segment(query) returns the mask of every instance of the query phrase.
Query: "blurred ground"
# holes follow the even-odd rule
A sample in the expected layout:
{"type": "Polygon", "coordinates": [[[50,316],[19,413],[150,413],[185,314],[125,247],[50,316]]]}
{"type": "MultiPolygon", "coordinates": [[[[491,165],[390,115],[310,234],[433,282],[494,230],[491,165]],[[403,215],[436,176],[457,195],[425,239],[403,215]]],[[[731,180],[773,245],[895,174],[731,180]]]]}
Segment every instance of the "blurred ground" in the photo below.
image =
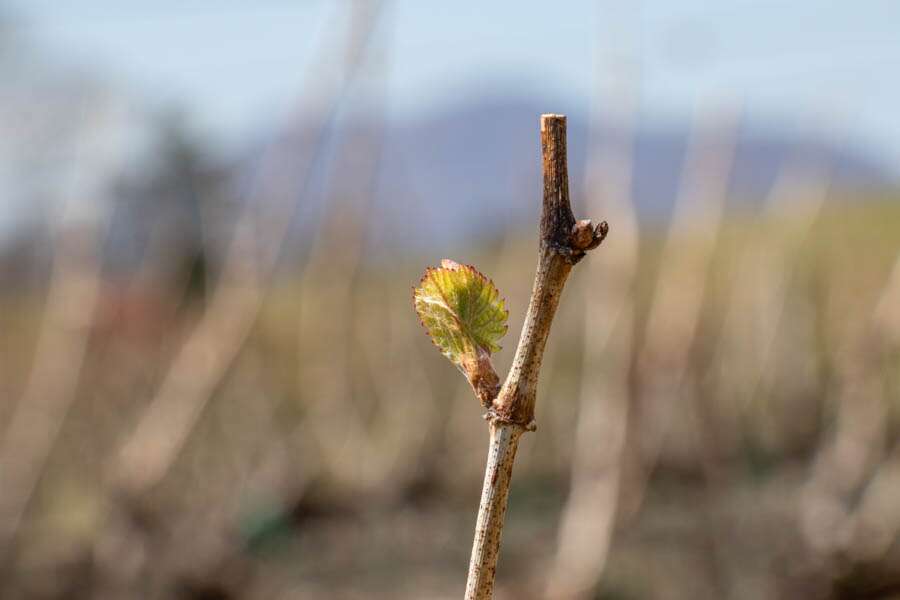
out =
{"type": "MultiPolygon", "coordinates": [[[[277,283],[267,295],[258,319],[163,478],[133,497],[110,486],[110,464],[155,396],[182,343],[201,317],[202,300],[184,299],[183,288],[153,288],[151,294],[132,283],[105,283],[97,299],[103,310],[88,331],[82,370],[71,403],[11,549],[3,582],[3,597],[129,597],[139,589],[153,597],[322,598],[458,596],[467,562],[485,450],[486,428],[465,381],[430,345],[413,316],[408,289],[428,259],[407,256],[388,265],[362,264],[347,282],[331,270],[277,283]]],[[[606,572],[594,596],[608,598],[738,597],[841,597],[843,586],[894,586],[898,580],[896,507],[900,499],[896,475],[898,410],[896,349],[872,358],[863,338],[900,246],[900,203],[830,204],[791,254],[778,257],[789,272],[781,315],[766,367],[766,385],[754,394],[722,394],[739,383],[750,361],[723,351],[731,292],[746,274],[736,267],[742,254],[795,235],[796,223],[731,216],[719,236],[685,377],[691,392],[671,390],[663,400],[675,408],[641,503],[627,507],[631,490],[625,476],[606,572]],[[803,523],[812,480],[823,476],[827,509],[819,528],[848,527],[840,542],[810,540],[803,523]],[[846,402],[879,405],[878,434],[841,442],[842,430],[861,426],[846,402]],[[859,360],[867,368],[872,397],[845,399],[847,365],[859,360]],[[816,471],[843,444],[857,444],[822,475],[816,471]],[[868,522],[883,537],[873,553],[866,549],[868,522]],[[858,514],[872,505],[891,514],[858,514]],[[707,413],[699,416],[690,409],[696,401],[707,413]]],[[[603,375],[603,364],[584,364],[585,314],[605,315],[591,298],[605,284],[602,271],[575,271],[554,328],[541,384],[538,432],[522,441],[501,561],[499,597],[537,597],[554,560],[561,511],[569,495],[579,391],[603,375]]],[[[7,397],[19,398],[28,384],[28,362],[42,323],[44,289],[4,293],[2,379],[7,397]]],[[[483,267],[509,299],[512,333],[520,327],[533,268],[533,235],[511,233],[499,252],[471,249],[467,259],[483,267]]],[[[634,337],[642,340],[656,275],[666,262],[657,231],[641,244],[636,279],[634,337]]],[[[630,403],[639,411],[642,385],[631,366],[630,403]]],[[[2,421],[8,428],[16,403],[6,403],[2,421]]],[[[508,364],[515,334],[496,362],[508,364]]],[[[752,337],[741,341],[740,353],[753,354],[752,337]]],[[[611,508],[597,501],[598,516],[611,508]]],[[[598,431],[593,447],[605,447],[598,431]]]]}

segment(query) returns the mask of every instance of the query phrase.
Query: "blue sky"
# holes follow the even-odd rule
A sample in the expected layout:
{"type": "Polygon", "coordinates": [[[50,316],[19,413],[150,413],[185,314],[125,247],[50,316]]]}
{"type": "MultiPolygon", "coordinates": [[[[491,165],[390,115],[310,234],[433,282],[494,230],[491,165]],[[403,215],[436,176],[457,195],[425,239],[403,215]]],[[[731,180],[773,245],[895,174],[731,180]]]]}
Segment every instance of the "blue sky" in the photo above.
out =
{"type": "MultiPolygon", "coordinates": [[[[896,169],[900,166],[900,61],[900,2],[752,1],[701,2],[694,0],[636,2],[430,2],[399,0],[389,4],[377,31],[387,43],[389,62],[388,106],[393,115],[420,115],[485,89],[519,88],[586,106],[596,82],[595,75],[609,56],[627,59],[639,89],[642,115],[649,119],[689,118],[694,111],[716,102],[738,104],[752,116],[784,126],[811,120],[870,148],[896,169]]],[[[34,50],[58,63],[89,69],[151,105],[182,105],[199,126],[214,138],[231,141],[268,124],[290,105],[303,88],[306,63],[335,23],[334,17],[347,3],[306,0],[158,0],[151,2],[100,0],[19,0],[8,4],[34,50]]]]}

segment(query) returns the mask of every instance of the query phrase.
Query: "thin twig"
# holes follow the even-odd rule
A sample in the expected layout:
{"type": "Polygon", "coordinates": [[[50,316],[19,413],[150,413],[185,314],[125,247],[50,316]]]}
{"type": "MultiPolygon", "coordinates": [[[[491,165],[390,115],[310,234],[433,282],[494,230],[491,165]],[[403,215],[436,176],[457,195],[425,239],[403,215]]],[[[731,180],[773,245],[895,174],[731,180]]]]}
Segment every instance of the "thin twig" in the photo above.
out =
{"type": "Polygon", "coordinates": [[[637,359],[636,368],[639,385],[635,418],[629,422],[627,447],[638,455],[630,459],[637,472],[630,474],[628,485],[620,502],[626,516],[633,514],[641,504],[650,473],[659,459],[677,404],[673,399],[681,395],[688,376],[691,351],[698,329],[709,270],[718,235],[737,143],[737,126],[729,117],[723,125],[712,120],[694,132],[680,191],[662,254],[665,258],[660,267],[653,298],[646,321],[645,335],[637,359]]]}
{"type": "Polygon", "coordinates": [[[767,237],[765,244],[752,243],[742,251],[730,291],[721,338],[717,342],[719,359],[710,370],[717,393],[710,398],[700,393],[692,393],[684,413],[695,421],[698,432],[695,438],[698,461],[702,471],[705,491],[702,501],[708,508],[701,511],[708,523],[707,538],[722,589],[733,589],[741,566],[727,549],[730,542],[729,533],[734,525],[729,516],[713,509],[729,489],[725,457],[734,452],[734,445],[741,435],[727,427],[736,427],[736,421],[722,418],[717,399],[732,398],[738,403],[737,414],[742,414],[753,398],[763,398],[770,394],[772,353],[787,304],[789,283],[795,268],[791,261],[796,250],[807,238],[825,198],[828,187],[827,169],[820,156],[812,160],[803,155],[792,159],[783,169],[765,201],[762,216],[767,224],[792,219],[792,226],[777,230],[767,237]]]}
{"type": "Polygon", "coordinates": [[[897,467],[893,460],[884,456],[890,441],[888,425],[890,408],[881,367],[886,357],[899,346],[900,334],[897,308],[900,304],[900,255],[878,298],[867,325],[848,345],[861,350],[836,353],[835,361],[839,378],[839,389],[836,396],[837,414],[833,437],[821,446],[814,458],[809,479],[803,487],[798,506],[798,516],[806,542],[820,558],[869,561],[885,554],[898,529],[900,511],[878,510],[877,528],[871,528],[871,505],[878,502],[895,503],[879,497],[887,490],[872,484],[876,477],[896,477],[897,467]],[[864,513],[866,521],[859,522],[864,513]]]}
{"type": "Polygon", "coordinates": [[[572,268],[587,252],[600,244],[609,229],[604,221],[594,228],[589,220],[576,221],[570,207],[567,166],[566,127],[565,115],[541,115],[541,134],[544,182],[540,237],[539,260],[529,307],[512,366],[505,382],[488,415],[490,422],[490,444],[465,596],[466,600],[484,600],[492,597],[496,567],[513,463],[520,437],[526,431],[534,429],[534,414],[538,376],[549,331],[565,283],[572,268]]]}
{"type": "Polygon", "coordinates": [[[0,537],[0,561],[5,558],[16,538],[17,531],[47,463],[70,408],[77,398],[77,391],[101,283],[99,246],[105,232],[104,224],[79,230],[60,232],[45,313],[33,366],[25,389],[0,446],[0,537]]]}
{"type": "Polygon", "coordinates": [[[23,392],[0,444],[0,562],[6,559],[52,452],[69,411],[75,401],[102,284],[102,244],[107,232],[110,218],[109,210],[104,206],[86,222],[78,216],[84,200],[99,192],[98,179],[81,180],[82,173],[107,173],[116,166],[117,137],[98,136],[103,141],[91,150],[93,141],[117,116],[116,107],[103,102],[95,113],[85,115],[75,157],[84,164],[73,174],[60,210],[58,238],[55,245],[54,261],[43,319],[31,370],[23,392]]]}
{"type": "MultiPolygon", "coordinates": [[[[300,306],[297,330],[297,384],[299,390],[318,390],[305,403],[309,430],[320,449],[328,470],[344,481],[360,487],[381,488],[385,471],[395,462],[388,453],[374,451],[373,430],[379,428],[365,417],[366,410],[353,396],[352,364],[354,336],[358,335],[352,319],[322,319],[323,314],[349,315],[354,313],[353,304],[359,292],[358,274],[365,259],[367,236],[366,228],[375,198],[379,168],[383,153],[385,120],[384,92],[390,40],[382,33],[376,46],[371,49],[366,73],[368,102],[370,109],[368,124],[350,123],[331,170],[326,208],[306,266],[301,276],[298,302],[300,306]],[[331,340],[329,344],[320,344],[323,339],[331,340]]],[[[379,370],[375,376],[376,386],[385,382],[379,370]]],[[[393,444],[392,449],[400,452],[400,446],[393,444]]],[[[390,402],[391,409],[396,408],[396,402],[390,402]]],[[[380,416],[386,411],[373,411],[380,416]]]]}
{"type": "Polygon", "coordinates": [[[288,234],[295,201],[290,196],[312,173],[313,157],[342,97],[359,69],[377,13],[378,5],[370,6],[359,3],[354,6],[354,19],[348,41],[346,72],[342,80],[319,98],[307,160],[286,165],[277,147],[267,156],[261,169],[261,190],[280,197],[268,199],[271,205],[266,214],[254,218],[255,204],[250,201],[238,221],[236,231],[228,250],[219,284],[202,319],[178,353],[157,394],[140,419],[137,427],[114,460],[111,476],[116,484],[134,495],[139,495],[160,481],[166,474],[193,430],[209,399],[243,346],[264,300],[266,285],[272,276],[279,253],[288,234]],[[262,252],[256,252],[260,244],[258,231],[265,231],[267,236],[262,252]]]}
{"type": "MultiPolygon", "coordinates": [[[[790,220],[792,225],[773,232],[764,245],[750,243],[743,251],[735,271],[741,275],[735,278],[731,291],[718,354],[735,367],[741,383],[727,390],[724,382],[720,382],[720,395],[742,398],[740,412],[754,399],[768,396],[774,356],[772,350],[779,332],[788,299],[788,288],[795,268],[790,262],[793,255],[809,236],[827,195],[829,184],[829,166],[819,157],[811,161],[798,156],[787,165],[766,200],[762,216],[766,225],[790,220]]],[[[723,371],[734,379],[735,372],[723,371]]]]}
{"type": "Polygon", "coordinates": [[[603,277],[604,284],[599,290],[590,284],[581,286],[585,301],[584,313],[584,335],[581,385],[572,458],[570,493],[561,514],[556,555],[546,582],[545,598],[589,598],[602,576],[612,538],[617,510],[623,450],[629,410],[628,381],[632,351],[634,281],[638,259],[638,230],[631,191],[633,166],[633,98],[629,97],[623,106],[610,142],[601,143],[589,174],[588,207],[591,212],[602,212],[616,222],[616,243],[587,265],[589,282],[603,277]]]}
{"type": "MultiPolygon", "coordinates": [[[[595,40],[595,95],[593,103],[591,135],[600,138],[593,143],[587,178],[587,212],[606,215],[616,223],[616,243],[587,265],[588,273],[581,291],[584,301],[584,334],[579,396],[572,450],[570,492],[561,512],[556,552],[545,580],[545,598],[574,600],[591,597],[603,577],[617,520],[627,427],[630,417],[629,380],[633,346],[634,312],[634,283],[638,262],[639,239],[632,188],[635,165],[636,108],[639,103],[640,67],[632,33],[636,14],[632,11],[617,11],[619,18],[598,20],[603,24],[595,40]],[[589,283],[602,277],[603,285],[598,289],[589,283]]],[[[598,13],[609,14],[611,7],[602,1],[598,13]]]]}

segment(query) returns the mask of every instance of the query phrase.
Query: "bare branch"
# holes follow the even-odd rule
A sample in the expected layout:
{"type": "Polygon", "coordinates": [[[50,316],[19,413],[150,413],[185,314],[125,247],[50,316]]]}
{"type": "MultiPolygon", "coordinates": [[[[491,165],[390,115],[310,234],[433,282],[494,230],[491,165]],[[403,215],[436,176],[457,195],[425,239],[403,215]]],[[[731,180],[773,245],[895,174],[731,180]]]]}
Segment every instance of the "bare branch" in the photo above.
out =
{"type": "Polygon", "coordinates": [[[81,164],[73,171],[61,208],[46,306],[32,366],[22,395],[15,407],[10,423],[0,439],[0,531],[0,561],[7,559],[71,407],[77,401],[77,391],[102,286],[102,244],[109,225],[110,211],[104,205],[85,222],[83,214],[85,199],[97,194],[100,179],[82,175],[87,173],[106,174],[117,166],[118,147],[115,136],[108,135],[115,127],[118,115],[116,106],[103,100],[79,126],[76,156],[81,164]],[[94,147],[99,135],[102,142],[94,147]]]}
{"type": "Polygon", "coordinates": [[[708,273],[717,242],[737,145],[735,115],[727,114],[700,122],[693,135],[680,190],[662,253],[667,259],[661,264],[636,363],[638,388],[634,418],[629,420],[626,448],[637,455],[628,460],[635,472],[628,474],[629,483],[619,500],[625,518],[635,513],[642,502],[648,475],[662,455],[666,434],[676,416],[674,397],[681,395],[688,380],[691,352],[698,332],[702,306],[708,280],[708,273]]]}
{"type": "Polygon", "coordinates": [[[566,116],[549,114],[541,116],[541,136],[543,159],[543,205],[540,229],[539,261],[529,306],[512,367],[500,392],[487,416],[491,422],[490,444],[465,596],[467,600],[491,599],[513,464],[521,433],[534,429],[534,415],[537,382],[546,342],[564,285],[572,268],[587,252],[601,243],[609,230],[605,221],[594,227],[589,220],[576,221],[570,206],[567,166],[566,135],[566,116]]]}
{"type": "MultiPolygon", "coordinates": [[[[543,575],[546,598],[566,598],[572,600],[591,597],[603,574],[615,528],[629,410],[629,375],[633,344],[634,312],[634,282],[637,270],[639,241],[635,209],[631,191],[634,166],[634,95],[622,95],[611,122],[616,124],[614,132],[595,142],[589,162],[586,206],[591,213],[604,213],[616,223],[616,243],[586,265],[588,282],[603,278],[603,288],[583,284],[580,291],[584,298],[584,331],[592,332],[583,339],[582,373],[574,436],[569,498],[561,512],[556,554],[549,572],[543,575]]],[[[608,117],[612,102],[603,102],[608,117]]]]}
{"type": "Polygon", "coordinates": [[[344,74],[340,81],[325,90],[316,99],[310,141],[306,147],[308,154],[288,167],[277,144],[263,159],[258,192],[269,195],[266,208],[249,201],[240,216],[222,268],[223,272],[206,313],[179,351],[153,400],[140,418],[134,432],[113,460],[110,473],[115,485],[137,497],[163,479],[193,431],[210,398],[243,347],[264,300],[266,284],[271,280],[279,254],[287,237],[295,203],[287,197],[311,176],[314,155],[319,149],[326,130],[335,117],[335,106],[341,101],[360,68],[380,5],[359,3],[353,8],[344,74]],[[259,240],[259,231],[267,232],[266,241],[259,240]]]}
{"type": "Polygon", "coordinates": [[[563,287],[573,266],[584,256],[586,251],[597,246],[606,236],[609,227],[603,221],[594,229],[589,220],[576,222],[570,206],[566,158],[566,117],[561,115],[541,115],[541,136],[543,156],[544,191],[540,233],[539,261],[529,306],[512,367],[492,409],[493,417],[529,428],[533,427],[537,380],[546,343],[563,287]],[[584,235],[590,229],[590,239],[584,235]]]}
{"type": "Polygon", "coordinates": [[[26,387],[0,445],[0,523],[0,560],[4,559],[15,541],[17,532],[42,475],[69,410],[77,397],[77,390],[101,285],[99,249],[105,230],[104,223],[77,231],[62,231],[59,236],[45,314],[33,366],[26,387]]]}

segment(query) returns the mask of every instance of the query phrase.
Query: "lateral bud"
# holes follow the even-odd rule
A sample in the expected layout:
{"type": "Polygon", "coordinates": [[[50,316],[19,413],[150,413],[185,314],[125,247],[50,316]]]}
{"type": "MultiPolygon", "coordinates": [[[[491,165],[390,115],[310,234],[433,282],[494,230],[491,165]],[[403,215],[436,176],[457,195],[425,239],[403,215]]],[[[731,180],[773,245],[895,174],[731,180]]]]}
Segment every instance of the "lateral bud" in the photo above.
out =
{"type": "Polygon", "coordinates": [[[594,228],[590,219],[584,219],[578,221],[573,225],[571,235],[571,243],[573,248],[577,250],[584,250],[592,243],[594,236],[594,228]]]}

